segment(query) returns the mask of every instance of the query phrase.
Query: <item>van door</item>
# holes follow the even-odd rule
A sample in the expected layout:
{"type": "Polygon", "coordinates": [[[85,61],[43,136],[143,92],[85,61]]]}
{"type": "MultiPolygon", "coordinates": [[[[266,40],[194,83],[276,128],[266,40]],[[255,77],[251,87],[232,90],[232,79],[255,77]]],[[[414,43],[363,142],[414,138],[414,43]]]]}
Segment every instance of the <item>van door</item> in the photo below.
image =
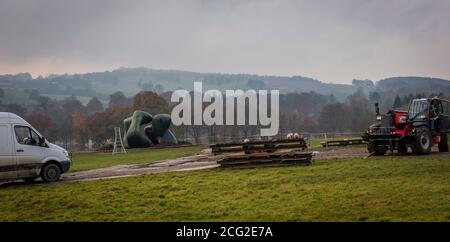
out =
{"type": "Polygon", "coordinates": [[[17,178],[17,172],[16,167],[17,163],[15,155],[14,146],[14,142],[12,132],[12,126],[9,124],[0,124],[0,179],[13,179],[17,178]]]}
{"type": "Polygon", "coordinates": [[[19,178],[24,177],[34,177],[39,175],[38,172],[41,166],[46,153],[46,148],[39,145],[39,137],[35,131],[31,128],[27,126],[15,125],[14,128],[16,139],[15,138],[16,148],[15,152],[17,161],[17,174],[19,178]]]}

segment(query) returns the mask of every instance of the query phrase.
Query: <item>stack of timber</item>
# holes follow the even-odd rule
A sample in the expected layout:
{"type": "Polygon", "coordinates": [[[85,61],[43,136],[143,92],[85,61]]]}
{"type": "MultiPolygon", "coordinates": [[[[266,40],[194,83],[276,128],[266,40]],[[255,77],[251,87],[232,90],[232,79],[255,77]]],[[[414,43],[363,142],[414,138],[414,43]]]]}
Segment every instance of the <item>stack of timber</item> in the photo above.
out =
{"type": "Polygon", "coordinates": [[[287,149],[301,149],[303,150],[307,148],[307,144],[303,138],[298,139],[292,139],[269,141],[255,141],[243,143],[244,142],[236,143],[228,143],[214,144],[210,146],[214,155],[226,153],[230,153],[243,152],[247,154],[255,153],[260,152],[273,152],[278,150],[287,149]]]}
{"type": "Polygon", "coordinates": [[[214,155],[224,154],[224,157],[218,161],[221,167],[240,168],[247,168],[290,165],[299,164],[303,164],[308,165],[312,163],[313,157],[312,152],[303,152],[307,147],[306,143],[304,139],[290,139],[288,140],[260,141],[241,143],[234,143],[216,144],[210,146],[214,155]]]}
{"type": "Polygon", "coordinates": [[[324,142],[320,142],[320,143],[323,147],[336,146],[343,146],[354,145],[358,145],[365,144],[365,142],[361,139],[344,139],[342,140],[332,140],[324,142]]]}

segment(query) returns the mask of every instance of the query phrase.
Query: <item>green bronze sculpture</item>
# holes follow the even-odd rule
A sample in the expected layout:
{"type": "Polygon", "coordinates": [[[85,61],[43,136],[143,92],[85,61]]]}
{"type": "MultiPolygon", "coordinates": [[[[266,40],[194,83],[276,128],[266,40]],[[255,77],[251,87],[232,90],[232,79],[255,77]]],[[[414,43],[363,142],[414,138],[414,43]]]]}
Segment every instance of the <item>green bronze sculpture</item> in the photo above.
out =
{"type": "Polygon", "coordinates": [[[175,136],[169,129],[171,123],[171,119],[170,115],[166,114],[160,114],[153,116],[147,112],[139,111],[135,111],[132,116],[124,120],[125,131],[124,140],[125,146],[128,148],[139,148],[148,147],[159,144],[161,142],[167,144],[178,144],[177,140],[175,136]]]}

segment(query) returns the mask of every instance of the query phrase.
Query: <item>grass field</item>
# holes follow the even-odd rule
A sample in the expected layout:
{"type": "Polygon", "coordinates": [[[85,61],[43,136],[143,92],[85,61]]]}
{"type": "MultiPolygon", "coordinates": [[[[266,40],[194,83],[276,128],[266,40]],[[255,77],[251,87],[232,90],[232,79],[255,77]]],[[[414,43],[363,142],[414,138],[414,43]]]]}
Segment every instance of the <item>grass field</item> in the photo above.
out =
{"type": "Polygon", "coordinates": [[[167,149],[151,149],[129,150],[127,154],[117,154],[113,155],[110,153],[74,153],[72,158],[73,162],[70,172],[80,171],[113,166],[115,165],[132,164],[138,164],[145,163],[154,162],[162,160],[194,155],[204,148],[197,146],[193,147],[186,147],[167,149]]]}
{"type": "Polygon", "coordinates": [[[412,156],[410,157],[382,157],[346,159],[320,160],[310,166],[299,166],[253,169],[218,169],[203,171],[159,174],[98,181],[83,182],[70,184],[24,185],[0,188],[0,221],[7,221],[450,221],[450,160],[448,156],[412,156]]]}
{"type": "Polygon", "coordinates": [[[5,104],[20,104],[18,105],[31,104],[35,102],[35,101],[29,98],[29,94],[24,91],[26,90],[20,89],[3,89],[4,91],[4,96],[0,98],[0,103],[5,104]]]}

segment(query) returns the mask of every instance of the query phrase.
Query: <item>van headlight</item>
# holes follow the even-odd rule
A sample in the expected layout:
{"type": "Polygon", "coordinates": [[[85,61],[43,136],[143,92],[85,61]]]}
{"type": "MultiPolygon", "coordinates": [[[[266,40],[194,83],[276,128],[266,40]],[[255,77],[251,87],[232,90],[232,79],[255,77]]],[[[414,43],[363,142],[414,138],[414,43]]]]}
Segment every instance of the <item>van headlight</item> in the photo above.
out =
{"type": "Polygon", "coordinates": [[[68,158],[69,158],[69,155],[67,151],[66,150],[62,150],[62,152],[64,155],[65,156],[68,158]]]}

